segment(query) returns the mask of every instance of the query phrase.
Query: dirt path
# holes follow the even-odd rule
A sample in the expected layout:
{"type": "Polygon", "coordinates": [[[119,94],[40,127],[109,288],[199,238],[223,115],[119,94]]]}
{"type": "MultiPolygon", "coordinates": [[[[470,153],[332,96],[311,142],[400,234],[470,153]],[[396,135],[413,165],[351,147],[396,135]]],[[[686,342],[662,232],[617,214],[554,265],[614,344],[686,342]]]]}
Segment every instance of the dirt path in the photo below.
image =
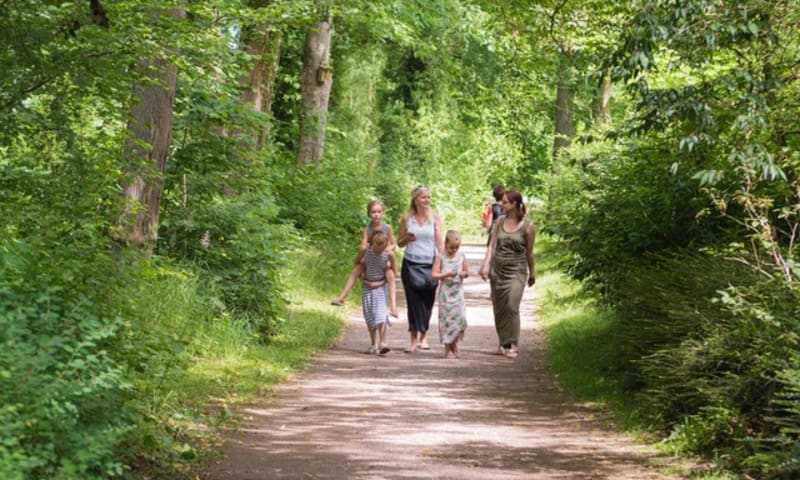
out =
{"type": "MultiPolygon", "coordinates": [[[[469,325],[459,360],[443,360],[434,317],[430,336],[432,351],[403,354],[408,339],[404,313],[390,330],[389,344],[394,350],[384,357],[362,353],[368,345],[368,336],[359,312],[354,312],[336,346],[263,405],[247,409],[245,427],[226,449],[226,457],[201,478],[209,480],[292,479],[456,479],[460,480],[553,479],[667,479],[655,470],[656,456],[625,438],[605,430],[589,411],[569,401],[544,365],[543,336],[532,314],[534,288],[526,291],[520,356],[514,361],[494,354],[497,346],[489,301],[488,285],[474,275],[466,283],[469,325]]],[[[474,273],[485,251],[481,246],[464,246],[474,273]]]]}

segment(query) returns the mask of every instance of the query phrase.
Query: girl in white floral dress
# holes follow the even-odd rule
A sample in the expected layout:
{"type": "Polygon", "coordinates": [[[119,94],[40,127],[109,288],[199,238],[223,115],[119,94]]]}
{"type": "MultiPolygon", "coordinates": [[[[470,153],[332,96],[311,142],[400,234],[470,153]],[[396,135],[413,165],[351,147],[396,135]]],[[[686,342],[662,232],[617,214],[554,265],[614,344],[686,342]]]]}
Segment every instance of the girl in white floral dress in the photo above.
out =
{"type": "Polygon", "coordinates": [[[440,280],[437,296],[438,314],[438,324],[440,340],[445,346],[444,358],[457,358],[459,354],[457,343],[463,338],[467,327],[466,314],[466,306],[464,296],[463,280],[469,276],[467,263],[463,253],[459,251],[461,241],[460,234],[453,230],[446,232],[444,251],[435,258],[431,275],[434,280],[440,280]]]}

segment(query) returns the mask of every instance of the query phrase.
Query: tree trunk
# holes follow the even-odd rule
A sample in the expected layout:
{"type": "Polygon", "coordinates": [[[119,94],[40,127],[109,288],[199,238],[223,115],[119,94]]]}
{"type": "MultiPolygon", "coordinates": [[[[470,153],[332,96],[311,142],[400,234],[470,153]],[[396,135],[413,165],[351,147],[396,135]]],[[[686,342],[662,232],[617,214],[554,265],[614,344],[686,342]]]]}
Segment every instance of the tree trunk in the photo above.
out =
{"type": "Polygon", "coordinates": [[[313,25],[306,36],[303,60],[303,70],[301,82],[301,87],[303,107],[300,124],[300,137],[298,155],[298,163],[303,164],[319,163],[323,154],[327,121],[329,96],[332,84],[332,69],[330,65],[331,32],[332,28],[331,11],[333,0],[314,0],[318,7],[323,10],[325,19],[313,25]]]}
{"type": "MultiPolygon", "coordinates": [[[[241,79],[242,91],[240,98],[241,102],[256,111],[265,113],[268,118],[271,113],[273,87],[278,68],[281,44],[281,38],[279,33],[262,28],[250,32],[244,39],[248,53],[253,59],[252,70],[241,79]]],[[[255,147],[260,148],[269,141],[270,123],[269,117],[258,132],[250,132],[255,147]]]]}
{"type": "MultiPolygon", "coordinates": [[[[137,63],[137,71],[142,72],[145,79],[134,86],[131,114],[128,125],[129,135],[125,150],[126,165],[121,182],[124,204],[113,235],[116,239],[129,245],[145,248],[149,253],[157,242],[160,205],[167,157],[171,141],[173,109],[177,80],[177,66],[164,58],[144,58],[137,63]]],[[[171,10],[163,13],[180,18],[185,18],[185,10],[171,10]]]]}
{"type": "Polygon", "coordinates": [[[258,146],[262,147],[268,144],[270,140],[270,132],[272,121],[272,105],[274,98],[274,86],[277,76],[280,63],[280,54],[282,46],[282,38],[279,32],[270,32],[269,50],[265,56],[265,71],[262,86],[263,90],[262,99],[261,111],[267,114],[267,121],[259,135],[258,146]]]}
{"type": "Polygon", "coordinates": [[[610,105],[612,82],[609,75],[605,75],[599,89],[597,89],[593,98],[592,107],[595,124],[600,125],[605,125],[611,122],[610,105]]]}
{"type": "Polygon", "coordinates": [[[573,87],[570,57],[566,54],[562,53],[559,65],[559,72],[556,103],[556,115],[555,136],[553,150],[553,159],[557,159],[562,149],[568,147],[574,134],[573,118],[574,112],[573,87]]]}

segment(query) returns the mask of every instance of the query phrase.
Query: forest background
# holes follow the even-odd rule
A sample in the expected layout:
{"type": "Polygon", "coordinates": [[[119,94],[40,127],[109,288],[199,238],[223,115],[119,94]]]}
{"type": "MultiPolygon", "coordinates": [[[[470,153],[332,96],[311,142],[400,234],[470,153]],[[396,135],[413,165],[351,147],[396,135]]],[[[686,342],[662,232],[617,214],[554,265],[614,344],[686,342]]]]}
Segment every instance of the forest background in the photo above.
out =
{"type": "MultiPolygon", "coordinates": [[[[800,89],[800,3],[789,1],[636,0],[632,1],[324,0],[85,1],[1,0],[0,10],[0,346],[0,477],[7,479],[92,479],[179,471],[209,448],[205,432],[227,421],[237,366],[213,367],[216,358],[306,337],[303,328],[327,329],[324,338],[334,337],[339,323],[325,310],[297,313],[303,291],[330,297],[352,262],[369,199],[382,198],[393,224],[408,206],[410,188],[426,183],[445,224],[477,237],[480,211],[495,183],[517,188],[533,201],[538,229],[556,242],[566,270],[603,311],[604,355],[592,363],[623,397],[639,425],[740,475],[795,479],[800,472],[800,300],[796,254],[800,207],[800,89]]],[[[319,347],[291,341],[274,361],[293,362],[319,347]]],[[[248,365],[256,383],[283,374],[277,369],[248,365]]]]}

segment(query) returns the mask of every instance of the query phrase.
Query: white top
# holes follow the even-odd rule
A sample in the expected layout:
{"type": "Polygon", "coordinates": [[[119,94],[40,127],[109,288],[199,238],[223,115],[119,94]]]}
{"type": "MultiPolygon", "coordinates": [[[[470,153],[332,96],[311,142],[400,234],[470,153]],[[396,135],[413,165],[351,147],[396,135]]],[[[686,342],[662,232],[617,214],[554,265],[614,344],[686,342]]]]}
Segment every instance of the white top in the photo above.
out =
{"type": "Polygon", "coordinates": [[[421,225],[417,221],[415,216],[412,215],[408,218],[406,232],[415,234],[416,240],[408,243],[405,248],[404,258],[415,263],[432,264],[436,255],[435,236],[435,226],[434,221],[430,220],[421,225]]]}

